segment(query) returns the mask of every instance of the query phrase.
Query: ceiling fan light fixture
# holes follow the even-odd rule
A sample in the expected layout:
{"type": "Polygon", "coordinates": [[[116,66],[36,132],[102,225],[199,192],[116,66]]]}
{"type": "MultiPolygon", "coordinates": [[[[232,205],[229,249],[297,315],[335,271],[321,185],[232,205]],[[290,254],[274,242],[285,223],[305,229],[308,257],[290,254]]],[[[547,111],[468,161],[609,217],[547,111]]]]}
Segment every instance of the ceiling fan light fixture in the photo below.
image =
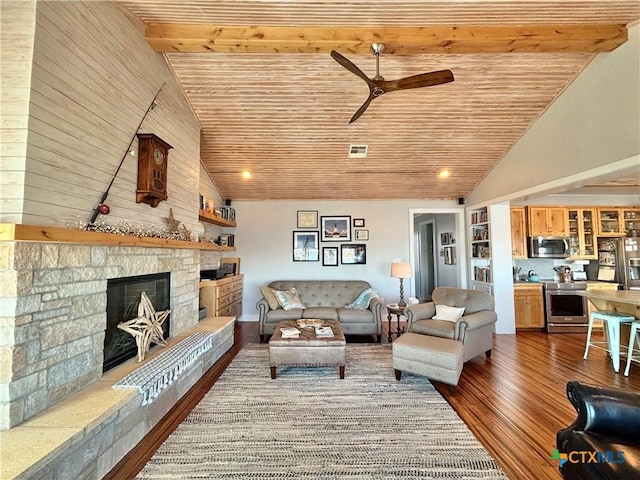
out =
{"type": "Polygon", "coordinates": [[[402,78],[396,80],[388,81],[380,74],[379,65],[380,56],[385,49],[385,43],[372,43],[371,50],[376,59],[376,75],[372,78],[368,77],[365,73],[352,62],[335,50],[331,50],[331,57],[345,69],[361,78],[365,82],[369,88],[369,96],[352,117],[349,122],[350,124],[360,118],[373,100],[387,93],[399,90],[413,89],[438,85],[454,81],[453,73],[449,70],[434,71],[402,78]]]}
{"type": "Polygon", "coordinates": [[[240,173],[241,177],[245,179],[249,179],[252,178],[253,174],[253,173],[251,170],[247,169],[242,169],[240,173]]]}

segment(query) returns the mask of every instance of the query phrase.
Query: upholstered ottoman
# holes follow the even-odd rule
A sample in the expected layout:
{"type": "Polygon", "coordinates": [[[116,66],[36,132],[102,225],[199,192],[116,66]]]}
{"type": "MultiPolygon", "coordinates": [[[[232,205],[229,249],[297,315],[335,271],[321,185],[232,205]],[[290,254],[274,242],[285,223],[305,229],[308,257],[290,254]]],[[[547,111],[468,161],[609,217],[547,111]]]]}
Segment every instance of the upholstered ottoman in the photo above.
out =
{"type": "Polygon", "coordinates": [[[402,335],[392,343],[393,366],[397,380],[401,380],[402,371],[424,376],[430,379],[450,385],[450,390],[453,396],[461,374],[463,366],[463,351],[462,342],[451,339],[413,333],[409,332],[402,335]]]}
{"type": "Polygon", "coordinates": [[[278,366],[338,366],[340,380],[344,378],[346,357],[346,341],[339,322],[332,320],[325,320],[323,324],[332,328],[334,336],[326,338],[317,338],[313,328],[301,328],[297,326],[296,321],[283,321],[278,323],[269,342],[269,361],[272,379],[276,379],[276,371],[278,366]],[[301,331],[299,338],[282,338],[280,327],[296,327],[301,331]]]}

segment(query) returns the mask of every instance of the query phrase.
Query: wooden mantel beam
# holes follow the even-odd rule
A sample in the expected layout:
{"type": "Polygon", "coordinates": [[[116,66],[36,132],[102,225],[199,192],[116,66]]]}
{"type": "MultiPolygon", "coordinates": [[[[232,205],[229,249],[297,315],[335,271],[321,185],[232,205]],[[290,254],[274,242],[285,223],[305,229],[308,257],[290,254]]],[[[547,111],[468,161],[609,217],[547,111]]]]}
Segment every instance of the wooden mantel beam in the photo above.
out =
{"type": "Polygon", "coordinates": [[[573,52],[587,52],[594,53],[611,51],[627,41],[627,27],[621,24],[602,25],[461,26],[457,27],[348,27],[296,26],[286,27],[262,26],[220,26],[193,24],[149,24],[146,29],[146,40],[157,51],[166,52],[253,53],[328,53],[334,48],[342,53],[369,54],[371,43],[382,42],[386,44],[385,54],[409,55],[414,54],[526,53],[573,52]]]}

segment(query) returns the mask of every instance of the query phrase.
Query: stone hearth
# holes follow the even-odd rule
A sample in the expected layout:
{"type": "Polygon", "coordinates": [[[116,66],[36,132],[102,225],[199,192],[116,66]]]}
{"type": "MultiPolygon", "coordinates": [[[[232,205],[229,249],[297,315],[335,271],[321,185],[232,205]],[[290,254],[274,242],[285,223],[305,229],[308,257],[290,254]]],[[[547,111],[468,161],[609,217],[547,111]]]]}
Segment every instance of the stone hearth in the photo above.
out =
{"type": "Polygon", "coordinates": [[[133,388],[117,389],[111,388],[114,384],[141,365],[131,359],[109,371],[97,382],[14,428],[0,432],[0,478],[10,478],[18,480],[53,479],[102,479],[171,409],[175,404],[234,343],[235,317],[209,317],[176,337],[172,335],[166,348],[153,347],[143,362],[144,364],[195,332],[213,332],[213,348],[206,352],[184,371],[149,404],[142,406],[142,394],[133,388]]]}

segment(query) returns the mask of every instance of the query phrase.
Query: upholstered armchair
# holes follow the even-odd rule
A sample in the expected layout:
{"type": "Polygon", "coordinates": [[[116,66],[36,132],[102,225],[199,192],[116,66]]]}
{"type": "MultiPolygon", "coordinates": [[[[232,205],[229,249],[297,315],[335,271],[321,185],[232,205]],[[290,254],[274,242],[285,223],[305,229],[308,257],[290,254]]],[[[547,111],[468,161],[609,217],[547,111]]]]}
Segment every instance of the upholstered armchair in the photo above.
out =
{"type": "MultiPolygon", "coordinates": [[[[490,294],[482,291],[464,289],[449,287],[438,287],[432,293],[432,302],[408,306],[405,310],[409,332],[457,340],[463,342],[463,363],[479,355],[484,354],[489,358],[492,350],[494,325],[497,320],[494,299],[490,294]],[[437,305],[442,305],[459,308],[464,307],[464,311],[460,317],[454,320],[455,316],[448,320],[433,318],[436,314],[437,305]]],[[[440,313],[441,318],[448,317],[440,313]]]]}

